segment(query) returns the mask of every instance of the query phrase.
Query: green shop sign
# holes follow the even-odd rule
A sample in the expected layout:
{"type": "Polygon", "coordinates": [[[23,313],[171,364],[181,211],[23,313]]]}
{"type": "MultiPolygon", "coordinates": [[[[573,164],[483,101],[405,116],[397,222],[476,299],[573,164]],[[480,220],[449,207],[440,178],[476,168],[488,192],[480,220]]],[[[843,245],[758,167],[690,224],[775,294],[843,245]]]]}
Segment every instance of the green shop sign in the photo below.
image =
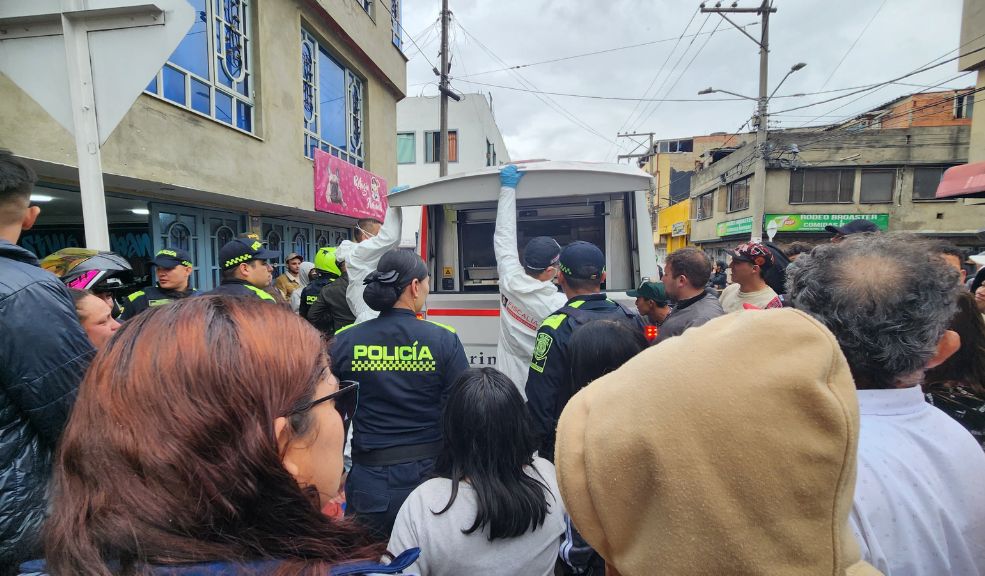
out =
{"type": "MultiPolygon", "coordinates": [[[[777,232],[816,232],[825,233],[825,226],[841,226],[853,220],[862,219],[873,221],[882,231],[888,230],[889,214],[766,214],[764,223],[767,230],[772,222],[776,222],[777,232]]],[[[722,224],[719,224],[719,235],[721,236],[721,228],[722,224]]]]}
{"type": "Polygon", "coordinates": [[[745,233],[752,233],[752,217],[747,217],[739,219],[723,222],[717,224],[717,236],[722,237],[745,233]]]}

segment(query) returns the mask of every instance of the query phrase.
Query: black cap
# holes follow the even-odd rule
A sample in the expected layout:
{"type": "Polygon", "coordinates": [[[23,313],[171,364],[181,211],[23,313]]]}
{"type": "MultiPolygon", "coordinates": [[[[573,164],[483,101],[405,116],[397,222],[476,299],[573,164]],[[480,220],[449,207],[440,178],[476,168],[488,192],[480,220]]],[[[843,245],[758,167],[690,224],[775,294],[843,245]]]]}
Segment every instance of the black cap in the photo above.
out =
{"type": "Polygon", "coordinates": [[[601,250],[593,244],[583,241],[576,241],[565,246],[560,255],[560,269],[567,277],[579,279],[597,280],[601,281],[602,275],[605,271],[605,257],[601,250]]]}
{"type": "Polygon", "coordinates": [[[189,252],[180,248],[166,248],[157,252],[153,262],[156,266],[163,268],[173,268],[180,265],[189,267],[193,267],[193,263],[189,252]]]}
{"type": "Polygon", "coordinates": [[[851,221],[840,227],[829,225],[825,227],[826,231],[832,234],[845,236],[856,233],[879,232],[879,227],[873,221],[864,219],[857,219],[851,221]]]}
{"type": "Polygon", "coordinates": [[[551,237],[543,236],[532,238],[527,244],[523,253],[523,263],[524,267],[532,270],[545,270],[549,267],[557,264],[560,258],[561,248],[557,241],[551,237]]]}
{"type": "Polygon", "coordinates": [[[219,250],[219,260],[222,269],[230,269],[242,263],[258,259],[262,260],[277,259],[281,255],[277,252],[265,249],[260,241],[244,238],[238,238],[230,241],[219,250]]]}

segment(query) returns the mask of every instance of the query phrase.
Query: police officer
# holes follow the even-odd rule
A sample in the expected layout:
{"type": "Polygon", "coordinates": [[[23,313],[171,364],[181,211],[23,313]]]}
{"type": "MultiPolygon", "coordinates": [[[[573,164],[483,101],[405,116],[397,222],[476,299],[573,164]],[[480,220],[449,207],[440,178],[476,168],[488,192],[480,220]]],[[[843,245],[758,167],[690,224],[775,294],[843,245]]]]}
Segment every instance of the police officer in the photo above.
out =
{"type": "Polygon", "coordinates": [[[560,255],[558,281],[568,299],[565,305],[543,321],[538,329],[526,385],[528,408],[531,414],[534,432],[537,436],[540,456],[553,461],[556,424],[569,398],[570,360],[568,354],[568,347],[571,335],[576,328],[592,320],[609,319],[625,322],[645,335],[645,323],[639,316],[609,299],[601,290],[601,285],[605,280],[605,256],[599,248],[589,242],[577,241],[565,246],[560,255]]]}
{"type": "Polygon", "coordinates": [[[127,298],[119,320],[124,321],[129,319],[149,308],[164,305],[176,300],[183,299],[196,293],[195,289],[190,287],[190,278],[193,271],[193,263],[189,253],[181,248],[166,248],[157,252],[152,262],[156,267],[155,271],[158,281],[158,286],[150,286],[130,294],[127,298]]]}
{"type": "Polygon", "coordinates": [[[315,271],[317,275],[315,279],[310,281],[306,287],[302,290],[299,311],[299,315],[310,320],[308,316],[310,308],[318,301],[321,290],[326,286],[336,281],[341,276],[341,271],[336,261],[336,247],[323,247],[318,250],[313,261],[315,271]]]}
{"type": "Polygon", "coordinates": [[[441,416],[451,385],[469,366],[461,343],[453,328],[417,318],[429,292],[428,272],[421,259],[411,251],[396,249],[383,255],[376,270],[366,277],[364,297],[367,304],[380,313],[378,318],[347,326],[337,331],[331,349],[333,370],[340,379],[360,381],[359,411],[353,421],[352,468],[346,481],[347,515],[353,515],[382,539],[388,539],[398,510],[411,491],[427,478],[441,449],[442,428],[441,416]]]}
{"type": "Polygon", "coordinates": [[[230,241],[219,250],[220,278],[220,285],[207,293],[209,295],[223,295],[255,297],[270,302],[277,302],[265,289],[271,282],[273,268],[267,260],[279,257],[277,252],[265,249],[260,241],[247,238],[237,238],[230,241]]]}

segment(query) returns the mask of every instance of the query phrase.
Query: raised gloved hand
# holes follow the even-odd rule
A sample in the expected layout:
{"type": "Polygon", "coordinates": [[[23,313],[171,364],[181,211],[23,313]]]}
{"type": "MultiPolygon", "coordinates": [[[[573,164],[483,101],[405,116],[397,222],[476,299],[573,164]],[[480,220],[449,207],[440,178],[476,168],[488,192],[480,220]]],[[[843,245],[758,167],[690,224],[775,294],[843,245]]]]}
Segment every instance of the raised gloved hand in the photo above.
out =
{"type": "Polygon", "coordinates": [[[500,170],[500,182],[502,187],[516,188],[524,173],[519,170],[515,165],[510,164],[500,170]]]}

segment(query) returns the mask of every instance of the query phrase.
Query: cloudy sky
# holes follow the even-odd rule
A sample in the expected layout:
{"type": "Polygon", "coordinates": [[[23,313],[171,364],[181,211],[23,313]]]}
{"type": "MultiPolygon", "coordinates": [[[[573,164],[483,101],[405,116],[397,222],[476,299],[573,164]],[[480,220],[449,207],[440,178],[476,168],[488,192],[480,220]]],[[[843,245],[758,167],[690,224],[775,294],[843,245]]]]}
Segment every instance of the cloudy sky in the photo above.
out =
{"type": "MultiPolygon", "coordinates": [[[[752,101],[713,101],[729,95],[698,96],[696,92],[709,86],[755,97],[758,89],[758,46],[717,15],[696,14],[699,0],[449,0],[454,22],[451,38],[453,87],[458,91],[492,93],[497,121],[513,159],[535,158],[610,161],[633,147],[629,139],[615,137],[618,132],[653,132],[661,139],[737,130],[756,107],[752,101]],[[528,90],[608,97],[699,100],[690,102],[639,102],[539,95],[528,90]],[[651,44],[543,64],[538,62],[644,43],[651,44]],[[500,69],[535,63],[512,71],[500,69]]],[[[771,112],[843,95],[847,92],[813,93],[884,82],[958,54],[962,0],[774,0],[777,11],[770,19],[770,91],[795,62],[805,62],[808,66],[788,78],[777,95],[808,94],[803,97],[776,98],[771,103],[771,112]]],[[[920,86],[894,85],[770,118],[779,126],[790,127],[849,117],[896,97],[940,84],[941,88],[974,86],[974,75],[960,73],[954,61],[902,81],[920,86]]],[[[423,50],[406,40],[409,96],[438,94],[430,63],[438,64],[440,0],[404,0],[404,28],[423,50]]],[[[755,13],[730,16],[739,25],[758,23],[755,13]]],[[[758,6],[759,0],[739,0],[739,7],[758,6]]],[[[756,24],[745,29],[758,38],[760,27],[756,24]]]]}

